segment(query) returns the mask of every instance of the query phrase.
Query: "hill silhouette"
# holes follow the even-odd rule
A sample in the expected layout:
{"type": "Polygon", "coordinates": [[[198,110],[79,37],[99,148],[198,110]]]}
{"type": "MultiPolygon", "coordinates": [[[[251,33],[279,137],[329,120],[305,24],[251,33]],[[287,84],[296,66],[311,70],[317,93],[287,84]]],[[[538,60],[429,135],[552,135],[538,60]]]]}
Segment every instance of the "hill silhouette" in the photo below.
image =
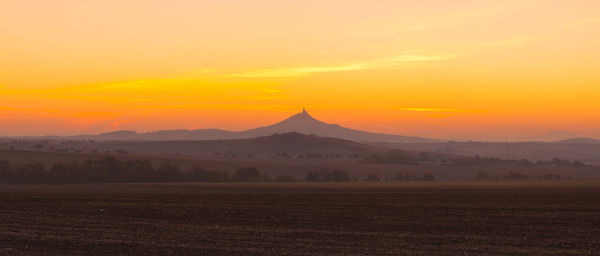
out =
{"type": "Polygon", "coordinates": [[[87,139],[110,140],[166,141],[177,140],[223,140],[253,138],[272,135],[278,133],[284,133],[295,132],[307,135],[312,134],[323,137],[327,137],[343,139],[361,142],[384,142],[407,143],[420,143],[435,142],[434,140],[418,137],[375,133],[362,131],[343,127],[337,124],[331,124],[323,122],[314,118],[305,110],[275,124],[244,131],[228,131],[219,129],[179,130],[162,130],[153,132],[141,133],[126,130],[110,132],[97,135],[85,135],[66,137],[68,139],[87,139]]]}
{"type": "Polygon", "coordinates": [[[277,133],[293,132],[297,132],[305,134],[314,134],[320,136],[346,139],[354,141],[367,142],[390,141],[410,143],[408,142],[433,142],[433,140],[417,137],[383,134],[367,132],[346,128],[336,124],[329,124],[318,120],[314,118],[304,109],[302,112],[294,115],[278,123],[269,126],[248,130],[243,132],[245,136],[254,137],[277,133]]]}
{"type": "MultiPolygon", "coordinates": [[[[248,155],[259,156],[271,156],[276,154],[285,152],[291,155],[320,153],[321,154],[363,154],[377,151],[381,148],[352,141],[334,138],[325,137],[321,137],[314,135],[307,135],[295,132],[289,133],[278,133],[268,136],[262,136],[254,138],[246,139],[210,140],[176,140],[162,141],[158,140],[148,141],[137,141],[133,142],[127,140],[103,141],[98,141],[93,144],[93,147],[100,152],[122,150],[139,154],[153,154],[208,155],[218,154],[223,155],[227,154],[232,155],[244,156],[248,155]]],[[[72,141],[69,146],[75,148],[83,146],[76,143],[78,141],[72,141]]]]}
{"type": "Polygon", "coordinates": [[[600,144],[600,140],[592,139],[594,138],[582,137],[577,137],[579,138],[574,138],[563,140],[558,141],[558,143],[567,144],[600,144]]]}

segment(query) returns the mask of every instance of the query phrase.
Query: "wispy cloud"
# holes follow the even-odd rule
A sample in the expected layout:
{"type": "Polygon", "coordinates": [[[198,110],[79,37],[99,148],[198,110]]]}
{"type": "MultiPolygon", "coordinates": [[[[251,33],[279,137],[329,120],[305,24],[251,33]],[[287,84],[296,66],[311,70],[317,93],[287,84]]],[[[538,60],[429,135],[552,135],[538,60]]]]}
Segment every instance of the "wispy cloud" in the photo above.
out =
{"type": "Polygon", "coordinates": [[[450,59],[457,56],[453,54],[435,55],[402,54],[394,56],[374,59],[368,61],[335,65],[319,66],[309,66],[269,69],[244,71],[244,72],[229,74],[229,76],[238,77],[260,78],[281,77],[299,77],[317,73],[350,71],[383,68],[427,62],[441,61],[450,59]]]}
{"type": "Polygon", "coordinates": [[[302,67],[284,68],[278,69],[256,70],[238,73],[230,74],[230,76],[237,77],[292,77],[305,76],[313,73],[332,72],[348,71],[365,69],[366,67],[365,63],[357,63],[353,64],[340,65],[324,66],[312,66],[302,67]]]}
{"type": "Polygon", "coordinates": [[[399,110],[407,111],[426,112],[459,112],[459,110],[451,108],[433,108],[415,107],[406,107],[402,108],[399,108],[399,110]]]}

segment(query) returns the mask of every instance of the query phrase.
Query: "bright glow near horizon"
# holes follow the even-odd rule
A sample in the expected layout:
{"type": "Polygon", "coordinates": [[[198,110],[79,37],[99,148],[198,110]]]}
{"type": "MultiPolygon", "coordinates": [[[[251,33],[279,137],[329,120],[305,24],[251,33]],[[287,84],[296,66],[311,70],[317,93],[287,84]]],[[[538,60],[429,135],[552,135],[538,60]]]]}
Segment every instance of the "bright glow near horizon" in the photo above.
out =
{"type": "Polygon", "coordinates": [[[319,120],[361,130],[437,138],[487,140],[538,139],[553,131],[567,131],[574,136],[600,137],[600,6],[598,1],[531,0],[485,1],[464,0],[386,1],[282,1],[268,0],[254,1],[228,0],[218,1],[158,0],[104,1],[60,0],[53,1],[3,0],[0,7],[0,136],[95,133],[123,129],[137,130],[220,128],[239,130],[269,125],[305,108],[319,120]]]}

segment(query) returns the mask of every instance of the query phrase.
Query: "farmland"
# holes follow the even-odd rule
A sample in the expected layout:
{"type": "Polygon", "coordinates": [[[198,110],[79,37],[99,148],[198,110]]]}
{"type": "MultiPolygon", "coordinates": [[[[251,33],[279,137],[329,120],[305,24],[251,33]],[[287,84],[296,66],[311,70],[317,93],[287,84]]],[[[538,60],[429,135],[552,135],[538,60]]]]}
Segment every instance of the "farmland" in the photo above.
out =
{"type": "Polygon", "coordinates": [[[532,181],[521,182],[350,183],[226,184],[181,183],[177,184],[87,184],[65,185],[0,185],[0,254],[13,255],[595,255],[600,248],[600,181],[532,181]]]}

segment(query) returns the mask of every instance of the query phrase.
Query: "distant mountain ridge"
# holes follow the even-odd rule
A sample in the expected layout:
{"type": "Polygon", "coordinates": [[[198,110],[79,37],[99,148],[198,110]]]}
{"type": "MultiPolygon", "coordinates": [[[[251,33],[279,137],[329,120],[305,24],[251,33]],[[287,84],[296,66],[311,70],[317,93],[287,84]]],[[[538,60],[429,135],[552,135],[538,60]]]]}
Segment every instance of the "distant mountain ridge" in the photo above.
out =
{"type": "Polygon", "coordinates": [[[163,130],[152,132],[140,133],[125,130],[109,132],[96,135],[85,135],[62,137],[68,139],[120,140],[153,141],[186,140],[218,140],[239,139],[254,138],[264,136],[269,136],[278,133],[282,133],[297,132],[303,134],[313,134],[318,136],[336,138],[360,142],[383,142],[406,143],[419,143],[436,142],[435,140],[419,137],[376,133],[368,132],[346,128],[336,124],[331,124],[320,121],[312,117],[304,108],[303,111],[273,125],[242,131],[229,131],[218,129],[183,130],[163,130]]]}
{"type": "Polygon", "coordinates": [[[568,144],[566,143],[573,144],[600,144],[600,140],[594,139],[595,138],[583,137],[577,137],[579,138],[574,138],[557,141],[557,143],[568,144]]]}
{"type": "Polygon", "coordinates": [[[159,155],[168,152],[186,155],[199,155],[210,156],[217,152],[223,154],[236,154],[240,156],[250,155],[259,156],[271,156],[278,152],[284,152],[295,155],[316,153],[327,154],[338,154],[342,155],[353,154],[365,154],[371,152],[382,151],[379,147],[347,140],[309,135],[293,132],[288,133],[277,133],[272,135],[253,138],[217,140],[148,140],[132,141],[128,140],[100,141],[96,141],[93,147],[101,152],[107,151],[114,152],[118,150],[126,150],[130,152],[135,152],[139,154],[150,154],[159,155]]]}

